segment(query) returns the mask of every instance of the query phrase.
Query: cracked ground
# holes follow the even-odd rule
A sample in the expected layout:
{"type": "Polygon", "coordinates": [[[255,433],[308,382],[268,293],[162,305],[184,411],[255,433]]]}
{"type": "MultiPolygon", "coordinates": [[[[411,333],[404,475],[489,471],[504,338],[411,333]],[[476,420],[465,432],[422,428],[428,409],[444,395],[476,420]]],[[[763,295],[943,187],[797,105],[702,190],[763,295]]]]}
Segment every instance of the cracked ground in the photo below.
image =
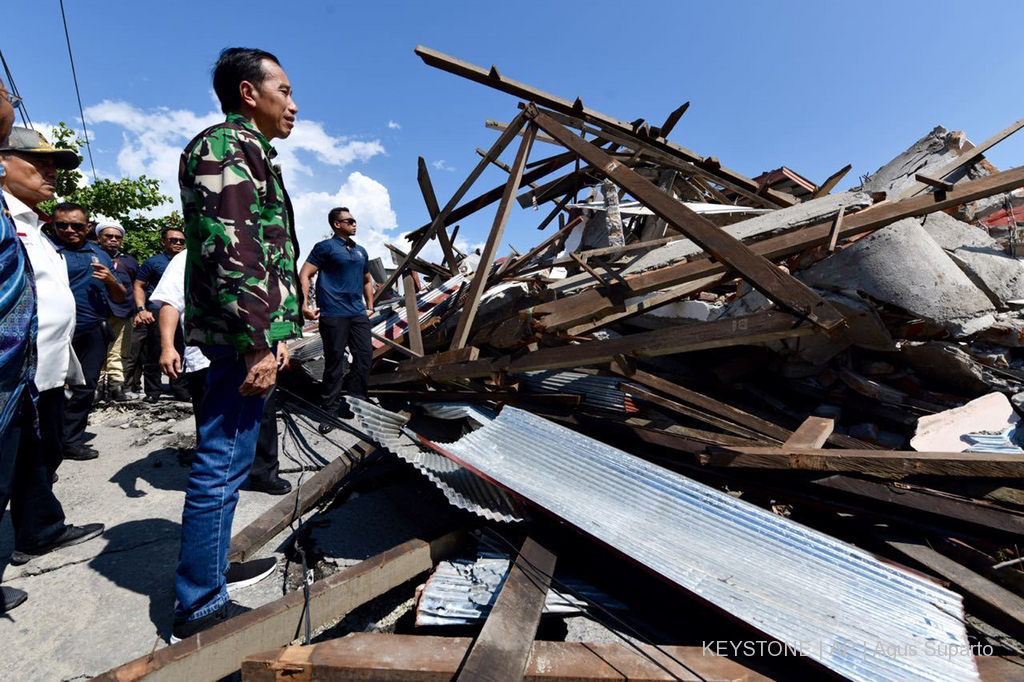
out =
{"type": "MultiPolygon", "coordinates": [[[[9,513],[0,526],[0,564],[4,583],[29,593],[27,603],[0,617],[0,641],[4,650],[4,667],[0,680],[67,680],[86,679],[166,645],[174,603],[173,575],[178,553],[181,514],[187,469],[179,463],[178,446],[191,440],[193,425],[190,410],[182,404],[162,403],[154,407],[137,404],[99,409],[94,415],[89,429],[101,457],[91,461],[64,461],[54,488],[70,524],[104,522],[107,530],[100,538],[34,559],[23,566],[6,565],[14,545],[9,513]]],[[[259,606],[283,595],[285,563],[281,560],[277,575],[232,595],[246,606],[259,606]]],[[[243,489],[234,522],[235,533],[281,499],[243,489]]],[[[256,555],[281,557],[287,529],[256,555]]],[[[298,476],[296,465],[282,458],[283,475],[294,483],[298,476]]],[[[308,436],[322,456],[331,457],[332,446],[308,436]]]]}

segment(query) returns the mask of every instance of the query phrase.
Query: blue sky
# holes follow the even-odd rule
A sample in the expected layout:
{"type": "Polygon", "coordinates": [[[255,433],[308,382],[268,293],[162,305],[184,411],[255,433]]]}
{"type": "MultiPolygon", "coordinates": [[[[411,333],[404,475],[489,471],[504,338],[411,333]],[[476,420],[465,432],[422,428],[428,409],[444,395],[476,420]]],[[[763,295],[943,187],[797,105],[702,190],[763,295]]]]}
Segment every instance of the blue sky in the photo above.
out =
{"type": "MultiPolygon", "coordinates": [[[[516,114],[516,99],[426,66],[412,53],[418,43],[484,66],[497,65],[503,74],[570,99],[580,95],[587,106],[628,121],[642,116],[655,124],[685,100],[692,105],[669,138],[750,176],[784,165],[818,182],[848,162],[854,166],[841,188],[886,162],[937,125],[963,130],[977,143],[1024,115],[1024,53],[1017,38],[1024,11],[1022,2],[786,2],[536,3],[478,3],[204,2],[181,0],[171,3],[65,0],[97,169],[107,177],[145,172],[162,180],[177,206],[176,157],[190,136],[219,117],[211,94],[210,68],[222,46],[258,46],[276,53],[292,80],[303,126],[282,147],[286,181],[297,204],[303,252],[327,232],[325,210],[346,201],[360,220],[360,239],[376,255],[384,255],[383,244],[427,221],[416,180],[416,156],[427,159],[440,203],[444,204],[478,159],[473,149],[490,147],[497,134],[483,127],[486,118],[508,121],[516,114]]],[[[4,4],[4,32],[0,45],[35,122],[79,121],[57,0],[4,4]]],[[[515,209],[504,240],[522,251],[540,241],[535,227],[545,213],[515,209]]],[[[1024,133],[997,146],[989,158],[1001,168],[1024,164],[1024,133]]],[[[459,241],[471,245],[484,241],[494,209],[463,222],[459,241]]],[[[486,171],[470,196],[503,182],[502,170],[486,171]]],[[[555,149],[537,144],[534,159],[555,149]]]]}

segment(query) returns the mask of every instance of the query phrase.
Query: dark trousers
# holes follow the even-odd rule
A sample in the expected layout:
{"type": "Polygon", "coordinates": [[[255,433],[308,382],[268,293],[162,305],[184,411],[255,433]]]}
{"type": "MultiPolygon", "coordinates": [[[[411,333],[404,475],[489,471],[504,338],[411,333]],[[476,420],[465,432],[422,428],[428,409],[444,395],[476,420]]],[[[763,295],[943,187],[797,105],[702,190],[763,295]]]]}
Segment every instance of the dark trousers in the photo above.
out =
{"type": "MultiPolygon", "coordinates": [[[[162,376],[159,364],[161,345],[158,323],[154,322],[144,326],[146,335],[144,345],[143,379],[145,394],[149,396],[159,397],[162,393],[162,376]]],[[[184,397],[188,390],[188,383],[187,378],[181,376],[170,381],[172,393],[177,397],[184,397]]],[[[180,356],[184,355],[184,340],[180,325],[175,334],[175,346],[180,356]]],[[[154,316],[159,315],[155,311],[154,316]]]]}
{"type": "MultiPolygon", "coordinates": [[[[257,484],[269,482],[277,478],[279,469],[276,387],[273,387],[267,396],[260,424],[255,457],[249,475],[249,481],[257,484]]],[[[195,416],[199,414],[199,406],[205,393],[207,368],[185,374],[195,416]]],[[[198,444],[198,417],[196,422],[197,440],[198,444]]]]}
{"type": "Polygon", "coordinates": [[[335,413],[338,409],[343,388],[342,380],[345,373],[345,348],[351,349],[352,361],[344,388],[348,395],[366,400],[368,396],[367,387],[373,350],[371,339],[371,329],[368,317],[364,315],[357,317],[320,317],[319,322],[319,329],[323,344],[325,356],[325,369],[322,382],[322,408],[330,413],[335,413]]]}
{"type": "Polygon", "coordinates": [[[65,443],[69,445],[79,445],[83,443],[89,415],[93,406],[94,398],[99,378],[106,356],[108,344],[103,324],[95,324],[83,329],[76,329],[72,342],[73,348],[82,367],[86,385],[71,386],[70,390],[71,396],[67,402],[65,416],[65,443]]]}
{"type": "MultiPolygon", "coordinates": [[[[39,436],[35,431],[31,401],[24,402],[15,423],[21,433],[13,438],[17,452],[10,495],[11,516],[15,535],[15,550],[29,551],[55,541],[65,530],[65,516],[61,505],[52,491],[53,475],[63,458],[60,426],[64,412],[63,387],[41,392],[38,401],[39,436]]],[[[9,444],[6,437],[3,444],[5,452],[3,459],[7,458],[6,450],[9,444]]]]}
{"type": "Polygon", "coordinates": [[[144,345],[146,336],[144,327],[134,327],[134,318],[130,318],[127,323],[125,333],[131,333],[131,350],[129,356],[124,359],[124,389],[136,392],[140,391],[143,365],[144,345]]]}

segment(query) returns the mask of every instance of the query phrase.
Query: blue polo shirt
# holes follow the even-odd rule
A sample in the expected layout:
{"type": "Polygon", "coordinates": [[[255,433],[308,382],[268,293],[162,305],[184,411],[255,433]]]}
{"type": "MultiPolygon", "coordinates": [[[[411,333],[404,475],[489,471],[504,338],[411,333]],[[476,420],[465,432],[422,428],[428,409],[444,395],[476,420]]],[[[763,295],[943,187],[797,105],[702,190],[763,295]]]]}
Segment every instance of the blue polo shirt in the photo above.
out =
{"type": "Polygon", "coordinates": [[[309,263],[317,267],[319,271],[316,284],[316,301],[322,317],[359,317],[367,315],[363,291],[364,276],[369,272],[369,258],[365,249],[351,240],[346,240],[336,237],[316,243],[307,259],[309,263]]]}
{"type": "Polygon", "coordinates": [[[129,254],[119,253],[113,257],[114,267],[112,271],[118,282],[125,288],[126,293],[125,302],[118,304],[113,301],[109,302],[113,316],[121,318],[132,317],[135,313],[135,306],[132,294],[134,281],[140,268],[137,260],[129,254]]]}
{"type": "Polygon", "coordinates": [[[165,253],[161,253],[148,258],[139,269],[136,278],[139,281],[145,282],[145,288],[147,307],[150,311],[154,312],[159,311],[160,306],[151,303],[151,297],[152,293],[158,284],[172,257],[165,253]]]}
{"type": "Polygon", "coordinates": [[[92,263],[97,262],[113,270],[113,261],[99,246],[92,242],[87,242],[78,249],[71,248],[59,240],[54,240],[54,245],[65,261],[69,278],[69,284],[74,297],[76,308],[76,332],[91,327],[107,320],[112,314],[105,285],[99,280],[92,277],[93,273],[92,263]]]}

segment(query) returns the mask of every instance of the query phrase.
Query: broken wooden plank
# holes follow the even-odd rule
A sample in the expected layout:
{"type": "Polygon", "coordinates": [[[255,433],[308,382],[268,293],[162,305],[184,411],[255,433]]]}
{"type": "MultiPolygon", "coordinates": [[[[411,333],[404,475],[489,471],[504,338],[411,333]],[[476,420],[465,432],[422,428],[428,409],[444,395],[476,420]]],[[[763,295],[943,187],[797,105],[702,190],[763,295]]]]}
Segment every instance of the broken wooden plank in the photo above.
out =
{"type": "Polygon", "coordinates": [[[487,240],[482,250],[477,268],[464,301],[463,307],[451,345],[451,350],[456,350],[465,346],[470,334],[479,303],[482,297],[495,256],[512,208],[515,195],[518,190],[533,142],[538,127],[531,124],[523,137],[487,240]]]}
{"type": "Polygon", "coordinates": [[[492,280],[509,278],[513,276],[524,268],[535,257],[546,250],[553,244],[568,236],[570,232],[582,222],[582,217],[578,216],[571,220],[557,232],[529,251],[524,255],[505,267],[505,265],[496,272],[492,278],[492,280]]]}
{"type": "MultiPolygon", "coordinates": [[[[504,122],[499,121],[492,119],[485,119],[485,128],[502,132],[508,128],[509,124],[504,122]]],[[[554,145],[561,146],[557,141],[550,137],[539,132],[535,141],[554,145]]],[[[527,167],[532,167],[535,162],[531,162],[527,167]]],[[[523,131],[520,131],[517,135],[522,136],[523,131]]]]}
{"type": "Polygon", "coordinates": [[[830,233],[827,249],[827,253],[834,253],[842,227],[843,219],[845,211],[845,206],[839,208],[839,210],[834,220],[830,233]]]}
{"type": "Polygon", "coordinates": [[[472,682],[495,680],[517,680],[522,678],[526,669],[556,563],[555,555],[528,536],[506,578],[480,632],[469,651],[457,679],[472,682]]]}
{"type": "Polygon", "coordinates": [[[783,448],[821,448],[827,441],[834,429],[834,420],[822,417],[810,416],[801,425],[783,444],[783,448]]]}
{"type": "MultiPolygon", "coordinates": [[[[424,199],[431,221],[435,220],[440,213],[440,210],[425,161],[423,157],[418,157],[418,164],[417,181],[424,199]]],[[[445,261],[451,275],[457,273],[458,261],[454,253],[447,232],[446,225],[440,225],[435,232],[443,252],[445,261]]]]}
{"type": "Polygon", "coordinates": [[[407,256],[397,265],[395,270],[382,285],[382,289],[386,290],[391,287],[404,272],[409,263],[435,234],[438,229],[444,225],[445,221],[485,169],[489,164],[488,158],[497,158],[511,142],[515,138],[515,134],[526,122],[525,118],[521,113],[513,121],[509,129],[503,133],[492,146],[485,158],[481,159],[463,182],[446,205],[432,221],[429,227],[414,242],[407,256]]]}
{"type": "Polygon", "coordinates": [[[609,285],[608,281],[582,258],[581,258],[579,254],[574,252],[575,253],[570,253],[571,260],[584,270],[602,286],[607,288],[609,285]]]}
{"type": "Polygon", "coordinates": [[[577,407],[581,402],[581,396],[577,394],[547,393],[535,394],[500,391],[471,392],[467,391],[418,391],[369,389],[370,397],[391,397],[411,402],[492,402],[517,405],[546,405],[570,408],[577,407]]]}
{"type": "MultiPolygon", "coordinates": [[[[406,315],[407,329],[406,334],[409,338],[409,349],[417,356],[423,356],[424,349],[420,325],[420,315],[416,295],[416,289],[412,276],[407,274],[403,279],[404,298],[406,315]]],[[[440,227],[438,234],[444,233],[444,228],[440,227]]]]}
{"type": "Polygon", "coordinates": [[[846,322],[842,315],[804,284],[754,252],[743,243],[667,195],[640,175],[613,160],[541,112],[531,105],[525,112],[537,125],[594,166],[659,216],[674,226],[718,260],[735,269],[757,289],[772,300],[807,318],[827,331],[835,331],[846,327],[846,322]]]}
{"type": "Polygon", "coordinates": [[[830,193],[831,191],[852,168],[852,165],[848,164],[826,179],[811,195],[808,200],[817,199],[830,193]]]}
{"type": "MultiPolygon", "coordinates": [[[[396,680],[416,680],[420,682],[449,682],[458,671],[472,640],[467,637],[450,637],[372,633],[355,633],[309,646],[291,646],[245,657],[242,667],[242,679],[246,682],[329,682],[347,680],[363,680],[369,682],[392,682],[396,680]]],[[[579,682],[609,682],[627,679],[633,682],[701,681],[766,682],[772,678],[727,657],[726,651],[706,650],[699,646],[655,646],[636,644],[642,651],[617,643],[596,643],[537,641],[532,645],[526,669],[519,679],[529,682],[549,682],[556,680],[579,682]]]]}
{"type": "Polygon", "coordinates": [[[980,452],[964,453],[834,449],[826,450],[812,448],[783,446],[783,448],[745,447],[713,452],[705,462],[708,466],[850,472],[861,472],[877,476],[898,477],[914,474],[927,474],[948,476],[1003,477],[1024,477],[1024,460],[1019,455],[980,452]]]}
{"type": "MultiPolygon", "coordinates": [[[[843,239],[879,229],[904,218],[919,216],[1009,191],[1024,186],[1024,166],[958,185],[954,191],[939,195],[931,193],[898,202],[878,204],[845,218],[837,238],[843,239]]],[[[689,289],[681,289],[682,295],[708,288],[728,276],[728,269],[724,264],[705,258],[675,265],[627,278],[630,287],[619,295],[636,296],[699,280],[700,284],[689,289]]],[[[534,311],[538,327],[546,331],[564,330],[579,324],[600,318],[616,309],[616,297],[598,289],[589,289],[578,294],[537,306],[534,311]]],[[[810,248],[827,244],[830,237],[832,224],[831,220],[750,245],[752,251],[769,259],[779,259],[791,256],[810,248]]]]}
{"type": "Polygon", "coordinates": [[[651,392],[632,385],[624,381],[618,388],[625,394],[716,427],[733,434],[740,436],[749,441],[759,442],[765,442],[764,437],[751,430],[702,411],[659,396],[651,392]]]}
{"type": "Polygon", "coordinates": [[[1024,599],[938,552],[927,545],[900,539],[890,539],[885,542],[894,549],[918,562],[948,581],[961,593],[979,615],[1012,636],[1019,638],[1024,634],[1024,599]]]}
{"type": "MultiPolygon", "coordinates": [[[[957,157],[945,166],[931,174],[935,178],[942,179],[979,158],[990,148],[1024,127],[1024,118],[1021,118],[983,142],[957,157]]],[[[927,184],[919,180],[902,192],[897,198],[902,200],[916,195],[926,188],[927,184]]]]}
{"type": "Polygon", "coordinates": [[[770,340],[815,334],[815,328],[805,321],[783,312],[771,310],[749,316],[725,319],[694,325],[560,347],[537,349],[517,359],[503,358],[451,364],[412,371],[370,375],[370,387],[423,381],[428,378],[439,381],[456,379],[490,377],[493,373],[508,372],[512,373],[547,369],[556,369],[609,363],[617,355],[632,357],[649,357],[714,348],[757,343],[770,340]]]}
{"type": "MultiPolygon", "coordinates": [[[[153,682],[187,680],[217,680],[238,670],[246,656],[286,645],[294,640],[302,630],[304,609],[303,590],[298,590],[270,603],[169,646],[157,650],[100,675],[95,679],[108,682],[119,682],[144,678],[153,682]]],[[[388,591],[432,569],[437,562],[455,554],[466,540],[463,532],[452,532],[430,542],[411,540],[309,585],[309,615],[313,629],[332,623],[349,612],[388,591]]]]}
{"type": "Polygon", "coordinates": [[[686,102],[675,110],[671,112],[662,125],[658,130],[658,134],[660,137],[667,138],[670,133],[686,111],[687,111],[690,105],[690,102],[686,102]]]}
{"type": "MultiPolygon", "coordinates": [[[[491,163],[508,174],[511,174],[512,168],[507,164],[498,159],[492,159],[491,163]]],[[[479,156],[486,158],[486,152],[478,146],[475,150],[479,156]]],[[[538,187],[532,182],[530,183],[523,183],[534,189],[538,187]]]]}
{"type": "Polygon", "coordinates": [[[315,474],[299,488],[292,491],[260,516],[232,537],[228,559],[232,562],[240,562],[248,560],[268,542],[295,520],[314,506],[348,474],[356,464],[366,458],[376,450],[376,446],[364,441],[358,441],[348,453],[339,456],[315,474]]]}
{"type": "Polygon", "coordinates": [[[403,346],[395,341],[390,339],[375,332],[371,331],[371,334],[373,338],[383,343],[390,348],[396,350],[405,355],[415,358],[422,357],[422,354],[410,348],[403,346]]]}
{"type": "Polygon", "coordinates": [[[935,188],[939,191],[951,191],[955,186],[953,182],[930,176],[923,173],[915,173],[915,178],[918,182],[935,188]]]}
{"type": "MultiPolygon", "coordinates": [[[[496,80],[489,77],[489,72],[475,65],[420,45],[413,51],[428,65],[491,87],[529,102],[535,102],[545,107],[567,115],[582,118],[604,128],[609,128],[632,137],[636,136],[630,123],[616,119],[586,107],[576,98],[579,105],[506,77],[496,80]]],[[[663,139],[648,139],[647,142],[663,151],[692,163],[703,164],[706,158],[692,151],[663,139]]],[[[758,183],[735,171],[719,165],[714,174],[751,192],[756,191],[758,183]]]]}
{"type": "Polygon", "coordinates": [[[401,370],[433,367],[446,364],[462,362],[469,362],[477,360],[479,356],[479,348],[470,346],[459,349],[430,354],[421,358],[415,358],[398,363],[401,370]]]}

